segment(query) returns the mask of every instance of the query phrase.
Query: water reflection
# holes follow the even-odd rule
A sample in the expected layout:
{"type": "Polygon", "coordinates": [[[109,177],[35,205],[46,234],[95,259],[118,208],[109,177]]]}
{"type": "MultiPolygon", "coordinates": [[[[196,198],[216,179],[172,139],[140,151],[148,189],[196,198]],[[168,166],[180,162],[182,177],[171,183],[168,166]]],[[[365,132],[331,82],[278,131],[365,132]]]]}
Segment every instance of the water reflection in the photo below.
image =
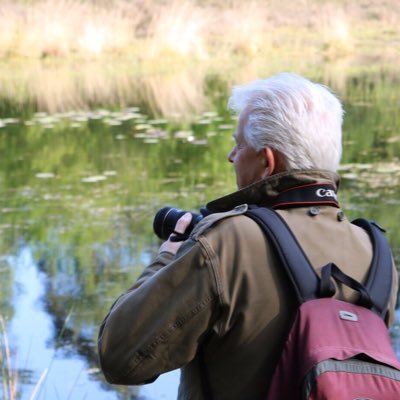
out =
{"type": "Polygon", "coordinates": [[[98,374],[98,369],[88,366],[88,360],[78,355],[74,348],[60,347],[54,344],[54,324],[43,303],[46,293],[45,289],[46,275],[38,270],[30,246],[22,246],[16,256],[8,258],[8,263],[15,273],[14,284],[14,316],[9,326],[11,349],[13,356],[14,368],[18,368],[20,399],[80,398],[109,399],[116,397],[105,392],[100,382],[92,377],[98,374]]]}
{"type": "MultiPolygon", "coordinates": [[[[97,79],[83,69],[79,78],[64,66],[67,83],[57,82],[61,72],[50,74],[44,86],[45,75],[30,83],[25,94],[15,98],[10,95],[17,90],[17,75],[25,84],[33,71],[19,70],[9,84],[1,77],[2,97],[0,104],[0,179],[3,188],[0,194],[0,240],[1,314],[6,317],[13,367],[17,373],[20,398],[27,399],[35,392],[36,399],[63,398],[118,399],[170,399],[175,398],[179,373],[175,372],[162,377],[149,387],[139,388],[116,387],[106,384],[97,366],[96,341],[98,327],[114,299],[124,291],[153,257],[159,244],[152,231],[152,221],[156,210],[165,205],[173,205],[196,212],[209,200],[234,190],[235,184],[231,167],[226,161],[235,122],[226,110],[226,98],[230,77],[207,72],[187,71],[173,77],[167,74],[136,76],[127,69],[118,82],[113,82],[114,75],[100,71],[97,79]],[[42,93],[39,89],[53,84],[58,86],[42,93]],[[32,104],[22,111],[21,104],[32,104]],[[81,86],[83,76],[89,81],[81,86]]],[[[400,233],[397,226],[400,215],[399,122],[393,118],[393,104],[398,104],[400,95],[396,87],[396,74],[364,73],[338,76],[338,89],[346,104],[345,145],[342,169],[341,200],[349,218],[362,216],[379,221],[387,230],[396,261],[400,265],[400,233]]],[[[399,320],[392,331],[396,350],[399,342],[399,320]]],[[[234,81],[247,81],[246,70],[240,70],[234,81]]],[[[332,70],[321,70],[315,74],[334,79],[332,70]]]]}
{"type": "MultiPolygon", "coordinates": [[[[13,345],[10,350],[13,355],[13,367],[18,374],[20,399],[81,398],[97,399],[101,400],[115,399],[116,394],[102,382],[102,378],[97,364],[93,365],[97,358],[82,351],[84,338],[80,337],[77,346],[67,340],[68,335],[74,335],[73,331],[66,333],[68,320],[64,321],[61,329],[54,322],[55,313],[46,307],[48,293],[46,289],[48,277],[45,273],[41,271],[34,259],[32,248],[24,244],[19,250],[16,256],[9,256],[6,261],[15,273],[13,295],[14,315],[8,327],[9,342],[13,345]]],[[[178,370],[162,376],[155,384],[140,388],[126,388],[120,398],[134,398],[142,400],[159,399],[171,400],[176,398],[179,375],[178,370]]],[[[90,339],[93,335],[93,328],[97,330],[96,326],[88,326],[86,340],[91,348],[95,343],[90,339]]],[[[68,284],[67,280],[57,278],[68,284]]],[[[63,288],[57,292],[62,295],[63,288]]]]}

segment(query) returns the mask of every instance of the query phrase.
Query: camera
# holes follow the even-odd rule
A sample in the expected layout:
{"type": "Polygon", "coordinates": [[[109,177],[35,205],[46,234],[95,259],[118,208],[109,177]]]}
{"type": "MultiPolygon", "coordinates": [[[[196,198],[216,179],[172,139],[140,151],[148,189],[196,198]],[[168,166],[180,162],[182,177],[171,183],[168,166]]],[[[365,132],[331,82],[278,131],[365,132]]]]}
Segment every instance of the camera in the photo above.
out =
{"type": "MultiPolygon", "coordinates": [[[[174,232],[175,226],[179,218],[189,211],[187,211],[172,207],[167,206],[160,209],[156,214],[153,223],[153,229],[155,234],[161,239],[167,240],[169,238],[170,234],[174,232]]],[[[191,222],[184,233],[188,235],[193,229],[196,224],[205,216],[209,214],[205,208],[201,208],[201,214],[199,214],[190,212],[192,216],[191,222]]]]}

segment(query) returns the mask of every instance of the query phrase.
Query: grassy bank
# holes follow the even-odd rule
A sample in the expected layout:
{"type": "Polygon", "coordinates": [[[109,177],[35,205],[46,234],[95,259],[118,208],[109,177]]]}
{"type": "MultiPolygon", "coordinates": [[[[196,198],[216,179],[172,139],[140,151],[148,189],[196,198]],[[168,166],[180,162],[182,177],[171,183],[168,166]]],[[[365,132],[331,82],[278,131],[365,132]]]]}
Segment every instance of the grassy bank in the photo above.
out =
{"type": "Polygon", "coordinates": [[[188,57],[205,60],[217,57],[223,58],[234,54],[248,56],[266,55],[283,50],[306,54],[317,53],[329,59],[345,55],[378,53],[389,57],[398,55],[400,4],[397,0],[356,0],[349,2],[342,0],[310,0],[281,2],[277,0],[241,2],[236,0],[225,1],[221,0],[109,0],[3,0],[0,9],[0,59],[16,58],[77,57],[94,58],[109,55],[131,55],[139,59],[151,59],[188,57]]]}

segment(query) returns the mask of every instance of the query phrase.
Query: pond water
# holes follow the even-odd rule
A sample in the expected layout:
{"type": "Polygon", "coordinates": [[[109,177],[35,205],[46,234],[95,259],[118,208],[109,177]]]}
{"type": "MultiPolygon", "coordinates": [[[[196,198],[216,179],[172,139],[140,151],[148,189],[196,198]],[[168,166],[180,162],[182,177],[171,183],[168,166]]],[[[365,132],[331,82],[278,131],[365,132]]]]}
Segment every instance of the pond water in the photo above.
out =
{"type": "MultiPolygon", "coordinates": [[[[128,388],[108,385],[99,371],[96,346],[98,328],[114,299],[125,290],[157,252],[159,242],[152,232],[152,221],[157,210],[166,204],[195,211],[211,199],[235,190],[235,180],[231,165],[226,160],[236,119],[226,111],[226,101],[231,85],[275,72],[272,67],[267,71],[257,69],[216,72],[196,67],[170,72],[132,72],[134,68],[91,65],[58,66],[37,64],[26,67],[1,65],[0,96],[0,179],[2,187],[0,195],[0,274],[2,285],[0,296],[1,369],[4,399],[174,399],[180,372],[168,373],[149,386],[128,388]]],[[[386,228],[396,261],[400,266],[400,96],[399,71],[391,66],[334,68],[324,65],[304,70],[296,70],[333,88],[345,104],[346,112],[340,200],[350,219],[362,216],[376,220],[386,228]]],[[[400,318],[392,328],[393,345],[400,356],[400,318]]]]}

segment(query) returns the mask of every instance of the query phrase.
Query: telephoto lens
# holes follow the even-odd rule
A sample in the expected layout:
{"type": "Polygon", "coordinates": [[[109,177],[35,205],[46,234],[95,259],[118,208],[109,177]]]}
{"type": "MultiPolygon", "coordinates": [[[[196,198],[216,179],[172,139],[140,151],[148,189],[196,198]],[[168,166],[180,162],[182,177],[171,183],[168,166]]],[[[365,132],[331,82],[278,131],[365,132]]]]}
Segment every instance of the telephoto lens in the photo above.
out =
{"type": "MultiPolygon", "coordinates": [[[[155,234],[161,239],[167,240],[172,232],[173,233],[177,222],[179,218],[183,216],[187,211],[182,210],[172,207],[167,206],[160,209],[156,214],[153,223],[153,229],[155,234]]],[[[194,227],[203,217],[201,214],[191,213],[192,219],[190,224],[184,233],[188,235],[192,231],[194,227]]]]}

